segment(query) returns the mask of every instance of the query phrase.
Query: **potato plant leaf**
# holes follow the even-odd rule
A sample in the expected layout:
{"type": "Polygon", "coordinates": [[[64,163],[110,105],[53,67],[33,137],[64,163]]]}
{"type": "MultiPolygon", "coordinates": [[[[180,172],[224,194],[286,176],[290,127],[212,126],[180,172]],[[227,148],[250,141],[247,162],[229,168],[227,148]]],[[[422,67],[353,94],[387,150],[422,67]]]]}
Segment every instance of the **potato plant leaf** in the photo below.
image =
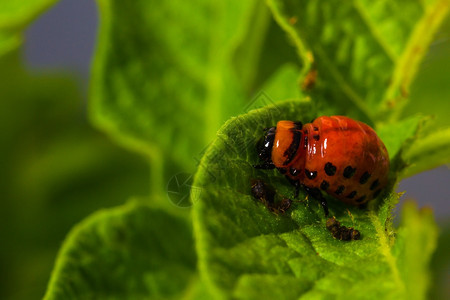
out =
{"type": "Polygon", "coordinates": [[[431,283],[431,277],[428,268],[432,255],[436,247],[438,234],[438,229],[434,219],[432,210],[426,207],[419,210],[414,202],[406,202],[401,212],[401,223],[396,236],[396,242],[392,250],[393,256],[397,258],[397,263],[399,270],[400,277],[405,284],[405,299],[420,299],[426,298],[427,290],[431,283]]]}
{"type": "MultiPolygon", "coordinates": [[[[301,192],[299,198],[285,214],[274,214],[251,196],[251,180],[261,179],[275,187],[278,200],[285,196],[293,199],[293,188],[278,171],[258,171],[252,166],[258,163],[256,146],[263,133],[263,128],[273,126],[279,119],[308,120],[323,114],[306,101],[288,101],[253,111],[228,121],[219,132],[217,137],[205,154],[195,178],[194,186],[202,191],[196,194],[196,200],[193,209],[194,229],[202,278],[216,297],[248,299],[267,298],[304,299],[334,297],[364,298],[366,294],[378,298],[393,298],[406,299],[408,288],[422,277],[417,274],[405,274],[405,272],[423,272],[426,268],[426,262],[431,254],[418,239],[410,242],[408,246],[415,250],[407,250],[397,243],[404,243],[407,237],[396,240],[392,222],[392,209],[398,200],[398,195],[389,191],[371,205],[369,211],[348,206],[329,198],[330,211],[345,225],[354,227],[361,231],[362,240],[347,242],[335,240],[325,226],[326,219],[320,205],[313,199],[305,200],[305,194],[301,192]],[[416,269],[407,271],[399,261],[411,260],[422,251],[425,255],[416,269]]],[[[414,138],[420,118],[397,124],[397,130],[390,133],[396,137],[385,141],[392,159],[403,152],[397,142],[414,138]]],[[[409,223],[420,222],[419,215],[408,208],[408,215],[401,230],[414,235],[409,223]]],[[[430,243],[435,241],[435,230],[431,219],[426,218],[431,225],[423,230],[430,232],[430,243]]],[[[423,297],[426,286],[426,282],[418,291],[417,299],[423,297]]],[[[391,187],[396,182],[393,175],[391,187]]]]}
{"type": "Polygon", "coordinates": [[[196,258],[193,246],[190,221],[183,215],[170,214],[163,209],[153,207],[138,201],[132,201],[122,206],[97,212],[76,226],[69,234],[60,252],[44,299],[180,299],[183,295],[188,299],[205,293],[199,283],[196,274],[196,258]]]}
{"type": "Polygon", "coordinates": [[[411,206],[405,208],[403,224],[396,237],[392,222],[392,211],[400,196],[392,192],[400,171],[407,173],[414,162],[423,165],[430,144],[408,148],[417,137],[422,117],[413,117],[397,121],[409,92],[409,87],[434,33],[448,11],[449,0],[409,2],[330,1],[319,4],[313,1],[268,0],[274,18],[293,40],[301,59],[303,70],[286,60],[269,82],[258,71],[262,64],[259,58],[269,54],[267,49],[261,49],[275,30],[266,7],[258,1],[138,1],[98,0],[101,18],[98,48],[94,59],[90,106],[92,121],[125,146],[150,156],[152,199],[161,199],[163,182],[175,172],[194,167],[193,157],[215,136],[217,128],[228,118],[253,107],[248,97],[262,81],[267,83],[261,97],[291,100],[287,102],[270,101],[271,105],[230,120],[221,129],[201,160],[192,191],[194,229],[201,281],[195,271],[196,261],[188,218],[169,213],[167,209],[136,203],[96,214],[76,227],[63,246],[47,292],[47,298],[180,298],[194,298],[211,293],[217,298],[284,298],[288,299],[338,297],[361,298],[369,294],[375,298],[423,298],[427,287],[426,266],[433,249],[436,232],[430,213],[422,212],[411,206]],[[330,210],[344,225],[356,227],[362,234],[361,241],[345,242],[335,240],[325,228],[325,217],[318,203],[302,194],[286,214],[274,215],[250,196],[251,179],[262,179],[275,187],[278,197],[293,197],[293,189],[277,171],[261,172],[252,167],[257,162],[256,145],[264,129],[282,119],[309,121],[319,115],[346,114],[378,126],[377,131],[385,142],[393,162],[389,189],[365,211],[330,200],[330,210]],[[417,260],[416,268],[410,268],[407,263],[417,260]]]}
{"type": "Polygon", "coordinates": [[[403,177],[407,177],[439,166],[441,165],[450,163],[450,128],[444,128],[439,130],[427,132],[414,142],[412,146],[405,151],[405,158],[407,162],[410,162],[411,166],[405,170],[403,177]]]}
{"type": "MultiPolygon", "coordinates": [[[[164,172],[180,171],[184,169],[194,169],[194,157],[210,142],[217,130],[230,116],[240,113],[245,105],[242,89],[232,69],[233,53],[247,33],[251,14],[258,1],[209,1],[199,0],[187,2],[183,1],[146,1],[142,0],[129,2],[98,0],[101,20],[98,46],[94,62],[91,95],[91,116],[95,124],[105,130],[127,147],[150,155],[151,165],[157,178],[164,172]]],[[[253,60],[246,60],[240,64],[247,72],[254,69],[253,60]]],[[[244,74],[250,81],[253,74],[244,74]]],[[[261,38],[255,38],[256,47],[261,38]]]]}
{"type": "Polygon", "coordinates": [[[422,63],[418,75],[411,88],[411,97],[410,101],[403,112],[403,116],[408,116],[419,113],[433,117],[433,129],[450,127],[450,118],[447,117],[450,110],[450,83],[450,72],[446,72],[450,69],[450,36],[450,15],[448,15],[439,31],[436,34],[434,43],[430,46],[430,50],[427,54],[422,63]]]}
{"type": "Polygon", "coordinates": [[[331,103],[339,103],[340,113],[348,113],[350,106],[341,104],[350,101],[368,119],[373,121],[392,115],[394,119],[399,116],[401,108],[408,98],[411,83],[434,35],[448,12],[450,5],[449,0],[421,1],[329,1],[323,2],[313,1],[269,0],[268,3],[277,21],[293,39],[302,60],[305,64],[304,75],[312,69],[318,69],[318,88],[313,90],[313,94],[324,94],[331,103]]]}

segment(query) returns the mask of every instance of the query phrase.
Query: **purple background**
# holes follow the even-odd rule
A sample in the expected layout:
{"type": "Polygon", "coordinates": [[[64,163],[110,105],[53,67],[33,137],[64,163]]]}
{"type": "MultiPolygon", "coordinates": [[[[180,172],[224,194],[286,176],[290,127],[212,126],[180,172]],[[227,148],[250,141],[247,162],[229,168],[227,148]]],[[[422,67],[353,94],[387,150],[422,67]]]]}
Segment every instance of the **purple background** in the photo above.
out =
{"type": "MultiPolygon", "coordinates": [[[[98,21],[97,8],[94,0],[63,0],[42,16],[30,27],[26,34],[25,59],[31,69],[55,69],[75,72],[85,92],[88,80],[91,59],[94,49],[98,21]]],[[[417,200],[420,206],[428,205],[433,207],[439,223],[445,223],[446,219],[450,214],[450,171],[446,165],[438,168],[415,176],[402,181],[398,187],[398,191],[408,191],[401,199],[412,198],[417,200]]]]}

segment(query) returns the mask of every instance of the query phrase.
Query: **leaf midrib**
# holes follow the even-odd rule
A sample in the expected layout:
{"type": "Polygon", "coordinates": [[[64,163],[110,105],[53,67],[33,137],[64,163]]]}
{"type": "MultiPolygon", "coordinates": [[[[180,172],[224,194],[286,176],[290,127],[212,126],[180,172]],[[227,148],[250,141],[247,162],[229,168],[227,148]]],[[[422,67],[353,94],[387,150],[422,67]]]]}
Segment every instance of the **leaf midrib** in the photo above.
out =
{"type": "MultiPolygon", "coordinates": [[[[423,13],[421,20],[412,28],[412,32],[406,45],[404,45],[401,55],[397,56],[394,51],[389,48],[388,44],[364,12],[364,10],[357,2],[353,2],[353,6],[372,35],[374,39],[392,63],[394,67],[392,74],[393,79],[390,85],[386,89],[383,97],[380,101],[376,111],[372,112],[364,102],[364,98],[355,91],[347,82],[337,69],[333,67],[323,49],[316,43],[313,47],[317,53],[323,60],[334,78],[339,84],[341,91],[366,115],[373,120],[376,114],[391,105],[397,105],[396,110],[391,110],[390,117],[391,121],[398,119],[404,106],[406,101],[401,102],[399,106],[399,101],[407,98],[409,87],[417,72],[418,67],[426,51],[417,51],[417,49],[426,49],[430,43],[434,34],[448,12],[450,4],[449,0],[440,0],[432,6],[427,6],[421,2],[423,13]],[[400,88],[402,96],[396,96],[400,88]]],[[[275,3],[275,0],[266,0],[269,6],[275,19],[282,28],[289,34],[296,44],[300,59],[303,61],[304,66],[302,74],[305,75],[310,66],[307,53],[310,52],[302,41],[298,31],[292,25],[288,24],[282,12],[279,8],[282,5],[275,3]]]]}
{"type": "MultiPolygon", "coordinates": [[[[427,50],[434,34],[442,23],[450,8],[450,1],[446,0],[439,0],[432,6],[425,7],[421,20],[415,25],[408,41],[392,73],[393,80],[385,92],[384,96],[379,105],[379,110],[385,109],[392,105],[398,105],[399,101],[408,99],[409,88],[418,70],[419,65],[427,50]],[[396,96],[400,88],[402,96],[396,96]]],[[[403,101],[399,108],[398,106],[391,115],[391,121],[397,120],[400,116],[406,101],[403,101]]]]}

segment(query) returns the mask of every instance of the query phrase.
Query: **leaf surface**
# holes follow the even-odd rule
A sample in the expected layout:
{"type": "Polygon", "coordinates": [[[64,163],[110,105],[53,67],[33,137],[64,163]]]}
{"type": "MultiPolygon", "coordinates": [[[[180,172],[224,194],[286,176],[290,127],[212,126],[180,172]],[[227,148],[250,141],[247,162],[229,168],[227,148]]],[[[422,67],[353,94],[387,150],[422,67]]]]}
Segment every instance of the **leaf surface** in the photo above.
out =
{"type": "Polygon", "coordinates": [[[411,164],[411,166],[405,170],[404,177],[410,176],[428,170],[432,169],[441,165],[450,163],[450,128],[437,129],[439,130],[427,131],[422,134],[420,138],[415,141],[410,148],[405,151],[405,160],[411,164]]]}
{"type": "MultiPolygon", "coordinates": [[[[156,179],[165,173],[193,169],[195,162],[193,158],[208,144],[221,124],[232,115],[238,113],[245,105],[242,89],[231,68],[234,51],[245,35],[255,1],[219,1],[213,2],[201,0],[192,2],[176,1],[167,2],[142,0],[130,2],[99,0],[101,22],[98,47],[94,62],[91,96],[91,115],[94,123],[105,130],[126,146],[150,156],[156,179]]],[[[250,71],[253,65],[249,62],[250,71]]]]}
{"type": "MultiPolygon", "coordinates": [[[[258,171],[252,166],[258,163],[256,146],[263,133],[263,129],[274,125],[279,119],[310,120],[322,114],[311,103],[297,100],[279,103],[229,120],[219,132],[217,138],[206,152],[194,181],[194,186],[201,191],[193,208],[194,228],[202,277],[217,297],[255,299],[263,296],[273,298],[282,295],[287,299],[338,297],[364,298],[367,293],[375,298],[387,298],[404,297],[406,283],[393,248],[396,243],[392,221],[391,210],[398,201],[398,195],[386,192],[383,198],[373,202],[368,211],[345,205],[330,198],[329,203],[331,213],[346,226],[359,229],[363,238],[359,241],[345,242],[334,239],[325,227],[325,218],[321,207],[314,199],[304,200],[306,194],[302,193],[286,214],[275,215],[251,196],[251,180],[261,179],[275,187],[278,201],[285,197],[293,199],[293,188],[278,171],[258,171]]],[[[420,118],[397,124],[397,130],[391,133],[394,137],[385,141],[392,158],[402,153],[402,142],[414,138],[420,118]]],[[[404,166],[399,163],[392,168],[404,166]]],[[[422,245],[414,244],[418,250],[422,245]]],[[[393,176],[391,186],[396,182],[393,176]]],[[[393,174],[398,170],[392,169],[393,174]]]]}
{"type": "Polygon", "coordinates": [[[196,259],[192,241],[190,224],[185,216],[170,214],[164,210],[152,207],[138,201],[134,201],[116,208],[100,211],[89,217],[74,228],[67,238],[61,250],[56,263],[45,299],[70,299],[91,298],[114,299],[178,299],[187,292],[194,292],[198,285],[195,273],[196,259]],[[190,290],[191,284],[194,291],[190,290]]]}
{"type": "Polygon", "coordinates": [[[447,117],[450,110],[450,83],[450,72],[446,71],[450,69],[450,36],[450,17],[448,14],[446,20],[436,35],[433,44],[430,45],[430,49],[421,64],[419,72],[411,88],[411,98],[409,102],[402,113],[404,117],[420,113],[425,115],[429,115],[433,117],[433,129],[450,127],[450,118],[447,117]]]}
{"type": "Polygon", "coordinates": [[[148,193],[148,167],[145,160],[114,145],[105,136],[93,130],[87,121],[83,109],[85,103],[75,79],[67,73],[29,73],[21,66],[18,53],[14,52],[0,58],[0,89],[2,96],[0,103],[0,163],[2,167],[0,173],[0,198],[2,202],[0,213],[0,234],[3,242],[0,251],[0,263],[3,277],[0,281],[0,299],[34,299],[41,298],[45,291],[56,254],[64,237],[72,226],[87,215],[99,208],[120,205],[130,194],[140,195],[148,193]]]}
{"type": "Polygon", "coordinates": [[[331,103],[335,103],[339,113],[350,113],[353,109],[342,103],[350,102],[359,109],[359,115],[371,121],[390,116],[397,118],[408,97],[411,83],[434,35],[448,12],[450,5],[449,0],[423,1],[369,1],[361,0],[348,2],[336,1],[319,2],[315,1],[269,0],[269,5],[277,21],[293,39],[301,59],[305,64],[303,76],[312,69],[318,69],[318,87],[312,93],[322,95],[331,103]]]}

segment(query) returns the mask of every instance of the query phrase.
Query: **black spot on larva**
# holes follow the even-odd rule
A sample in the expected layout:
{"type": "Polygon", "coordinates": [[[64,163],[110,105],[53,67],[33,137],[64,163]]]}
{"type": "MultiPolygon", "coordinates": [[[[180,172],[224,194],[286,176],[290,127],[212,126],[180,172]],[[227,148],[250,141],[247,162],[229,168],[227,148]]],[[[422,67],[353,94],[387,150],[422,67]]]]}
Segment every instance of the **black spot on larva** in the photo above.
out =
{"type": "Polygon", "coordinates": [[[364,201],[366,198],[365,194],[364,196],[361,197],[356,200],[356,202],[360,203],[364,201]]]}
{"type": "Polygon", "coordinates": [[[379,180],[377,179],[374,181],[373,182],[370,187],[370,190],[373,190],[379,186],[379,180]]]}
{"type": "Polygon", "coordinates": [[[313,179],[317,176],[317,171],[310,171],[307,169],[305,169],[305,173],[307,177],[307,178],[312,180],[313,179]]]}
{"type": "Polygon", "coordinates": [[[353,191],[347,195],[347,198],[351,199],[355,197],[357,193],[356,191],[353,191]]]}
{"type": "Polygon", "coordinates": [[[327,181],[323,180],[320,186],[321,189],[325,191],[329,188],[329,183],[327,181]]]}
{"type": "Polygon", "coordinates": [[[346,178],[350,178],[355,174],[356,170],[356,168],[352,168],[350,165],[348,166],[344,169],[343,176],[346,178]]]}
{"type": "Polygon", "coordinates": [[[371,176],[371,174],[370,174],[366,171],[360,178],[360,184],[364,184],[368,181],[371,176]]]}
{"type": "Polygon", "coordinates": [[[336,195],[341,195],[343,192],[345,188],[343,185],[340,185],[335,192],[336,195]]]}
{"type": "Polygon", "coordinates": [[[315,126],[313,127],[314,131],[318,131],[318,127],[315,126]]]}
{"type": "Polygon", "coordinates": [[[313,135],[313,138],[317,141],[321,140],[320,139],[320,135],[313,135]]]}
{"type": "Polygon", "coordinates": [[[278,169],[281,174],[285,174],[287,172],[286,168],[278,168],[278,169]]]}
{"type": "Polygon", "coordinates": [[[308,146],[308,137],[305,133],[304,138],[304,148],[307,148],[308,146]]]}
{"type": "Polygon", "coordinates": [[[324,169],[326,174],[329,176],[331,176],[335,175],[336,171],[336,166],[334,166],[331,162],[327,162],[325,165],[324,169]]]}
{"type": "Polygon", "coordinates": [[[291,130],[293,134],[293,138],[291,143],[289,147],[284,153],[284,157],[288,157],[287,158],[283,164],[286,165],[290,163],[293,159],[295,156],[301,141],[302,135],[301,131],[295,130],[291,130]]]}
{"type": "Polygon", "coordinates": [[[378,197],[381,191],[381,189],[378,189],[378,190],[374,192],[373,198],[374,198],[378,197]]]}
{"type": "Polygon", "coordinates": [[[266,133],[264,137],[261,142],[262,142],[259,147],[260,149],[258,150],[260,150],[258,155],[261,160],[268,163],[271,162],[271,156],[275,137],[276,131],[276,127],[270,127],[272,128],[265,129],[266,133]]]}
{"type": "Polygon", "coordinates": [[[299,172],[298,170],[294,168],[290,168],[290,170],[289,171],[292,176],[296,176],[300,173],[299,172]]]}

